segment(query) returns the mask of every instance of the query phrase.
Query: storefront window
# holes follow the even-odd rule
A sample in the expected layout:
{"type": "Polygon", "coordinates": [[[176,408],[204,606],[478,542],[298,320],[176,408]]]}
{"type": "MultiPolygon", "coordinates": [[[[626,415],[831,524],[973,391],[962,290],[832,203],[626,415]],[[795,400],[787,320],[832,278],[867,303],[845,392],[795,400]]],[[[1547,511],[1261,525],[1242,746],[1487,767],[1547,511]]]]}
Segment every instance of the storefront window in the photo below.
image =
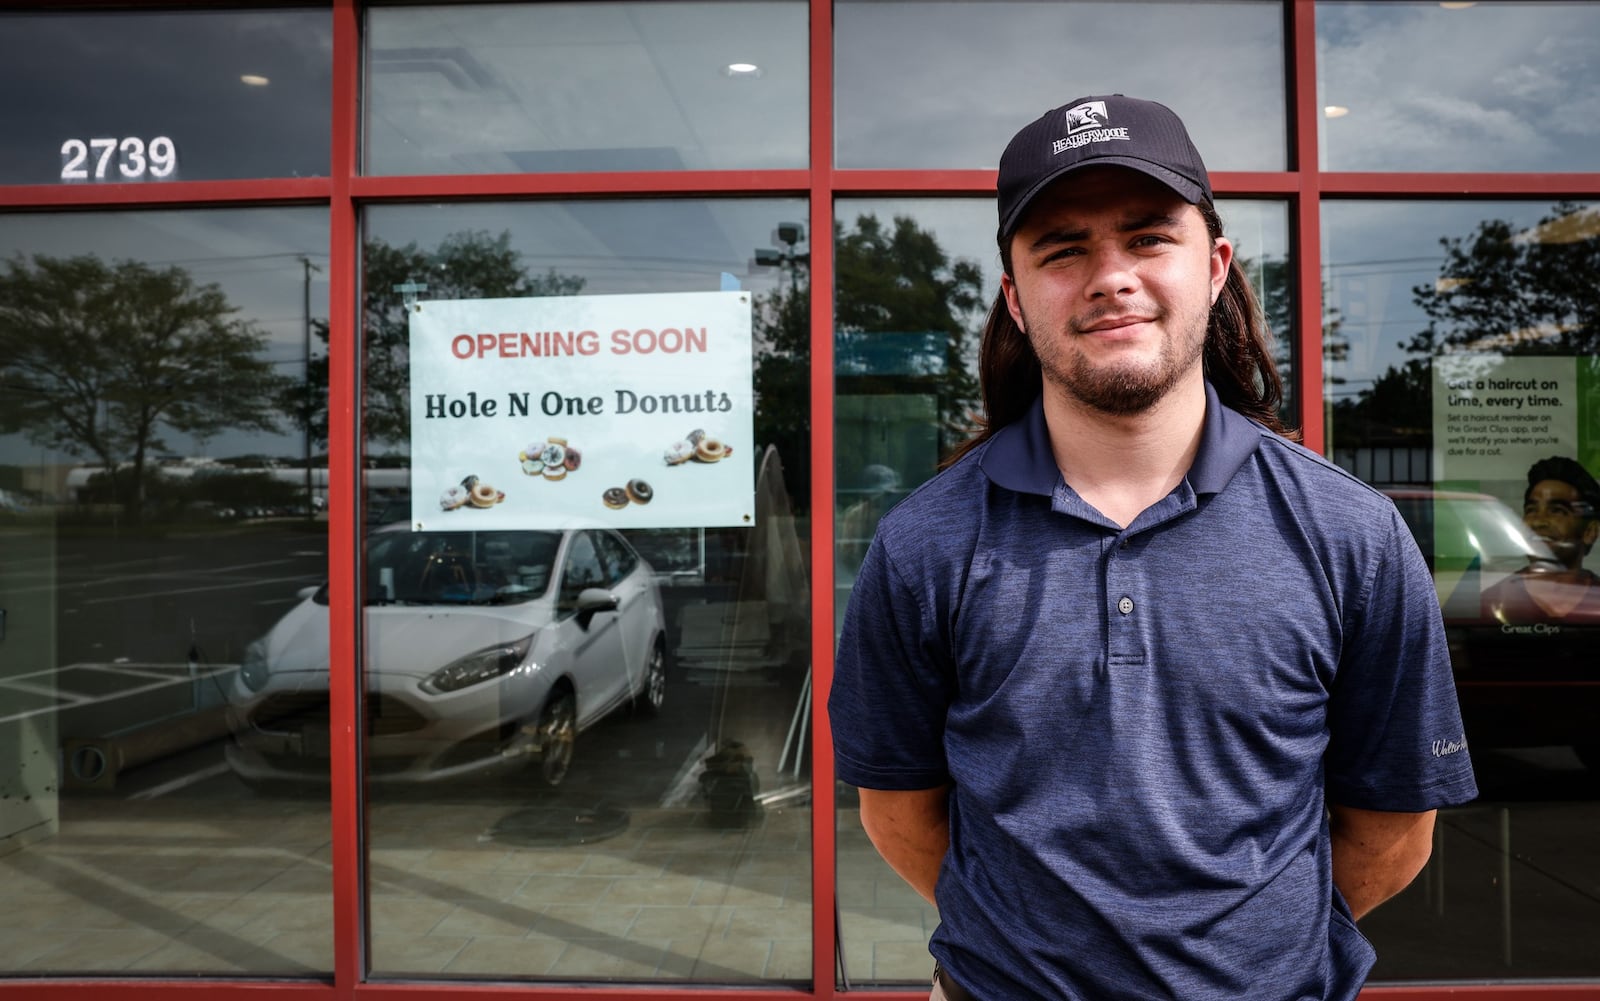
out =
{"type": "Polygon", "coordinates": [[[807,7],[803,2],[626,2],[378,8],[367,13],[366,172],[373,174],[539,173],[797,168],[807,166],[807,7]]]}
{"type": "MultiPolygon", "coordinates": [[[[973,415],[981,406],[977,379],[979,346],[987,312],[1000,290],[994,202],[988,199],[846,199],[836,204],[835,285],[835,611],[837,628],[878,521],[901,498],[935,474],[943,458],[969,434],[973,415]]],[[[841,784],[837,791],[838,828],[837,863],[843,982],[854,985],[927,981],[931,971],[927,942],[939,920],[936,912],[877,856],[860,824],[856,789],[841,784]]],[[[1280,370],[1288,380],[1290,331],[1287,206],[1280,201],[1224,200],[1217,205],[1227,233],[1279,340],[1280,370]]]]}
{"type": "Polygon", "coordinates": [[[1072,97],[1120,92],[1167,103],[1184,119],[1211,170],[1283,170],[1286,164],[1283,11],[1276,2],[1085,2],[1039,3],[1028,0],[970,3],[839,0],[835,5],[835,164],[841,168],[953,169],[995,167],[1008,140],[1026,123],[1072,97]],[[1226,72],[1205,72],[1207,64],[1226,67],[1226,72]]]}
{"type": "Polygon", "coordinates": [[[372,970],[377,976],[695,982],[810,981],[811,971],[808,574],[803,556],[808,496],[806,211],[799,199],[749,199],[373,207],[365,217],[364,296],[367,542],[364,566],[372,970]]]}
{"type": "Polygon", "coordinates": [[[0,183],[85,185],[192,180],[326,176],[330,167],[331,21],[326,8],[265,11],[105,12],[78,11],[43,14],[0,14],[0,93],[9,94],[4,142],[0,144],[0,183]]]}
{"type": "MultiPolygon", "coordinates": [[[[326,728],[321,731],[321,793],[285,795],[240,760],[263,633],[327,576],[326,442],[309,434],[299,415],[327,382],[313,334],[328,317],[325,210],[271,209],[10,215],[0,227],[0,817],[1,969],[19,974],[321,974],[332,969],[326,728]]],[[[304,653],[327,664],[327,644],[304,653]]]]}
{"type": "Polygon", "coordinates": [[[1336,462],[1393,497],[1430,564],[1450,637],[1453,665],[1481,798],[1468,806],[1441,811],[1433,860],[1415,885],[1362,923],[1379,948],[1378,978],[1593,977],[1600,969],[1590,942],[1570,929],[1594,923],[1596,863],[1585,817],[1594,801],[1600,658],[1600,487],[1600,328],[1592,289],[1600,264],[1600,208],[1574,201],[1359,203],[1325,204],[1326,340],[1340,349],[1326,364],[1329,454],[1336,462]]]}
{"type": "Polygon", "coordinates": [[[1552,2],[1385,2],[1323,2],[1316,4],[1318,104],[1323,110],[1318,136],[1323,169],[1343,171],[1591,171],[1600,160],[1600,138],[1586,124],[1600,105],[1600,56],[1592,40],[1600,34],[1600,4],[1552,2]]]}

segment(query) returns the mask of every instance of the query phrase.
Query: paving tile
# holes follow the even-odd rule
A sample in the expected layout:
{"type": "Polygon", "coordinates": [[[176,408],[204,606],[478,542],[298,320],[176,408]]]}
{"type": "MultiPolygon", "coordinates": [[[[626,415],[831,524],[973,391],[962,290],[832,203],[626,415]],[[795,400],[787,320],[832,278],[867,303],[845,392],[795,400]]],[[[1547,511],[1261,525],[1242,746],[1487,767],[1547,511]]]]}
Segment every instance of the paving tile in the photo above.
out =
{"type": "Polygon", "coordinates": [[[538,977],[546,975],[555,961],[567,947],[564,943],[533,940],[517,937],[494,937],[484,936],[471,939],[443,966],[441,972],[466,974],[499,975],[512,978],[523,977],[538,977]]]}
{"type": "Polygon", "coordinates": [[[693,877],[667,877],[663,878],[616,878],[600,899],[609,904],[671,905],[685,905],[690,904],[701,881],[693,877]]]}
{"type": "Polygon", "coordinates": [[[643,908],[636,905],[588,904],[552,904],[544,908],[542,914],[535,920],[532,930],[533,935],[565,941],[599,938],[623,937],[627,935],[643,908]]]}
{"type": "Polygon", "coordinates": [[[372,936],[372,967],[375,976],[395,977],[409,975],[436,975],[444,972],[449,963],[458,955],[471,939],[466,937],[431,934],[380,934],[375,932],[372,936]]]}
{"type": "Polygon", "coordinates": [[[433,934],[452,936],[525,937],[539,916],[537,910],[527,910],[511,907],[497,907],[487,911],[473,907],[457,907],[453,912],[445,917],[431,930],[433,934]]]}
{"type": "Polygon", "coordinates": [[[620,979],[653,979],[657,977],[667,954],[668,940],[612,940],[601,944],[583,942],[571,944],[549,969],[549,975],[566,979],[597,980],[620,979]]]}

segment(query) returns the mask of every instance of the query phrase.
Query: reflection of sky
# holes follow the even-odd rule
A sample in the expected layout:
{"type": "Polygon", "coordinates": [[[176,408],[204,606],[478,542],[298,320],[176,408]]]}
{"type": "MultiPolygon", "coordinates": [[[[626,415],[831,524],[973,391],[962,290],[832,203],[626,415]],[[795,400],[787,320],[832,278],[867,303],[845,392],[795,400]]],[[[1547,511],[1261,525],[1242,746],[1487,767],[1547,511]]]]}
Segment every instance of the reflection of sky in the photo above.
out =
{"type": "Polygon", "coordinates": [[[1320,122],[1323,167],[1330,170],[1480,171],[1591,171],[1600,157],[1600,4],[1544,3],[1519,0],[1448,11],[1435,3],[1318,3],[1316,10],[1319,104],[1347,107],[1349,115],[1320,122]]]}
{"type": "Polygon", "coordinates": [[[0,142],[0,183],[55,183],[61,181],[63,143],[69,139],[167,136],[177,145],[178,169],[172,179],[223,179],[328,175],[331,85],[331,18],[327,9],[281,11],[74,12],[69,15],[0,14],[0,91],[5,97],[4,142],[0,142]],[[267,86],[247,86],[239,78],[248,73],[268,78],[267,86]]]}
{"type": "Polygon", "coordinates": [[[1002,0],[980,3],[841,1],[834,6],[836,59],[835,124],[840,168],[994,168],[1011,135],[1046,111],[1076,97],[1119,92],[1168,103],[1184,120],[1211,170],[1280,170],[1285,168],[1284,49],[1281,5],[1274,3],[1107,2],[1055,3],[1002,0]]]}
{"type": "Polygon", "coordinates": [[[792,0],[776,3],[585,3],[373,9],[368,14],[370,92],[366,103],[369,170],[379,174],[793,168],[807,166],[808,7],[792,0]],[[723,71],[736,62],[756,65],[760,76],[734,77],[723,71]]]}
{"type": "MultiPolygon", "coordinates": [[[[154,268],[181,267],[200,285],[216,283],[238,311],[234,317],[257,324],[268,337],[266,356],[282,373],[298,377],[303,370],[305,273],[301,260],[307,258],[323,272],[310,275],[311,316],[327,317],[327,214],[323,208],[270,208],[172,211],[12,214],[0,226],[0,258],[94,254],[107,263],[133,259],[154,268]]],[[[300,456],[304,447],[299,433],[277,436],[225,432],[206,442],[203,453],[220,458],[245,452],[300,456]]],[[[19,436],[0,436],[0,462],[64,462],[65,456],[45,455],[19,436]]],[[[199,445],[185,436],[162,431],[173,452],[186,455],[202,454],[199,445]]],[[[313,339],[313,352],[320,354],[320,343],[313,339]]]]}
{"type": "Polygon", "coordinates": [[[1324,202],[1322,220],[1325,309],[1338,309],[1342,334],[1350,342],[1349,361],[1327,365],[1326,376],[1344,378],[1344,385],[1327,388],[1331,398],[1356,394],[1389,368],[1405,362],[1406,355],[1399,345],[1427,327],[1427,317],[1413,300],[1414,287],[1435,285],[1446,257],[1440,238],[1467,238],[1486,219],[1505,219],[1517,232],[1535,226],[1551,209],[1551,201],[1339,201],[1324,202]]]}

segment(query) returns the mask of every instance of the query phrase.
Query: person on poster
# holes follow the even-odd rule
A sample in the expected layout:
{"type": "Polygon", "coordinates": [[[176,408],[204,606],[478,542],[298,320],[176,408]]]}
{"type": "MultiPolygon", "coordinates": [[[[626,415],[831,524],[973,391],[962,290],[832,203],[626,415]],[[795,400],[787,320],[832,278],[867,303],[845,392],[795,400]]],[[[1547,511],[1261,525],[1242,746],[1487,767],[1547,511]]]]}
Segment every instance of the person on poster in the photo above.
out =
{"type": "Polygon", "coordinates": [[[862,827],[888,863],[939,910],[931,999],[1181,998],[1185,1001],[1355,999],[1376,957],[1354,921],[1406,886],[1429,858],[1435,809],[1476,797],[1436,592],[1424,561],[1392,501],[1289,438],[1277,412],[1282,390],[1261,313],[1216,212],[1206,169],[1176,114],[1160,104],[1114,95],[1078,99],[1023,128],[1002,155],[997,181],[1002,282],[980,346],[982,428],[950,464],[882,517],[848,601],[829,700],[838,778],[859,788],[862,827]]]}
{"type": "Polygon", "coordinates": [[[1555,455],[1535,462],[1528,471],[1523,508],[1523,522],[1551,551],[1560,565],[1535,564],[1507,577],[1485,589],[1482,598],[1485,617],[1507,625],[1546,623],[1600,624],[1600,576],[1582,566],[1600,536],[1600,483],[1575,459],[1555,455]]]}

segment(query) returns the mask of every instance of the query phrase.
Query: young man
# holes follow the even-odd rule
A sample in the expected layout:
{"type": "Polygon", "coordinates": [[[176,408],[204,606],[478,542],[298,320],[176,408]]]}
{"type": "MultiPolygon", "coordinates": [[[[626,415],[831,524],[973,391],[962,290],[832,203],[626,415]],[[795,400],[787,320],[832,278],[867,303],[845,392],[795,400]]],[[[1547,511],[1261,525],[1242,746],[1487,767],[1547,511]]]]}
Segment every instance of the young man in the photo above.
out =
{"type": "Polygon", "coordinates": [[[956,461],[885,516],[860,572],[845,618],[830,701],[839,778],[860,788],[862,825],[888,863],[939,909],[934,999],[1346,999],[1355,997],[1375,957],[1353,921],[1408,884],[1428,858],[1435,808],[1475,797],[1433,582],[1392,502],[1283,435],[1275,412],[1281,389],[1255,303],[1213,209],[1208,175],[1181,122],[1164,106],[1114,95],[1071,101],[1020,131],[1000,160],[998,237],[1005,275],[980,348],[985,425],[956,461]]]}

